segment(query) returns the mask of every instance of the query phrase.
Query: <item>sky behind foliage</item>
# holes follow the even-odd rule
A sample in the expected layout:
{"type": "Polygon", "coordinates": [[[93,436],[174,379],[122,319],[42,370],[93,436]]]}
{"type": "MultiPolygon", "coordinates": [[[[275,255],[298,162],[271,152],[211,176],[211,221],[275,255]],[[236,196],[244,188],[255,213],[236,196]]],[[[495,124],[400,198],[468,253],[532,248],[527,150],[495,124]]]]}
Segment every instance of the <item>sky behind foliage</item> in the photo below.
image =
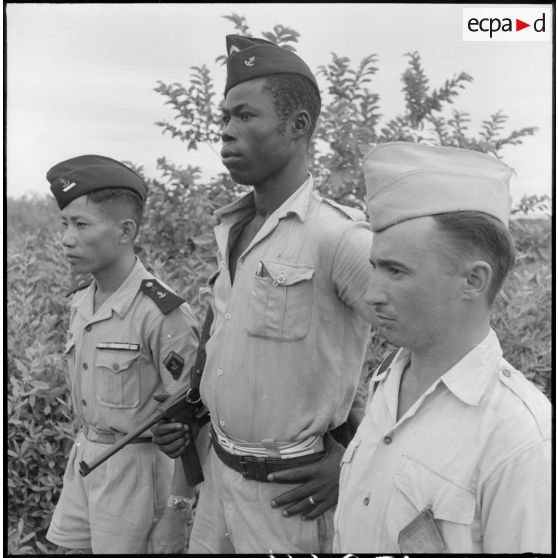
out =
{"type": "Polygon", "coordinates": [[[156,176],[156,158],[163,156],[175,164],[201,166],[206,177],[225,171],[217,155],[219,147],[187,153],[184,145],[164,134],[153,123],[173,117],[162,96],[153,91],[158,81],[188,83],[189,66],[206,64],[212,71],[218,95],[224,88],[225,68],[213,61],[225,51],[225,35],[234,32],[232,23],[221,16],[235,13],[245,16],[254,37],[278,24],[295,28],[301,35],[296,49],[314,71],[331,60],[331,52],[351,58],[354,66],[367,55],[377,53],[379,70],[372,80],[371,90],[379,94],[383,122],[404,111],[401,76],[407,65],[406,52],[418,51],[432,87],[440,87],[445,80],[464,70],[475,78],[458,97],[453,107],[472,113],[471,132],[477,135],[481,121],[501,109],[509,118],[505,132],[534,125],[540,129],[535,136],[525,138],[522,146],[504,148],[504,160],[517,171],[512,183],[512,195],[516,201],[524,194],[551,194],[552,129],[552,42],[463,42],[462,37],[462,7],[475,4],[245,4],[114,4],[7,4],[7,196],[18,197],[27,192],[49,192],[45,174],[52,165],[64,159],[86,153],[96,153],[142,165],[148,176],[156,176]]]}

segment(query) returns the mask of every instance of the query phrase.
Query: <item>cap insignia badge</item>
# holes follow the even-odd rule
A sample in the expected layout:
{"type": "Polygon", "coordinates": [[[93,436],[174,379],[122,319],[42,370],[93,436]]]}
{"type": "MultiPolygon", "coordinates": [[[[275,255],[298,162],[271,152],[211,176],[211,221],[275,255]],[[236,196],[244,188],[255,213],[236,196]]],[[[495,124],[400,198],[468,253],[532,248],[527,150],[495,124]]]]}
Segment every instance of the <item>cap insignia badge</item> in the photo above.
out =
{"type": "Polygon", "coordinates": [[[255,61],[255,56],[253,56],[244,60],[245,65],[249,67],[251,67],[254,65],[255,61]]]}
{"type": "Polygon", "coordinates": [[[63,178],[60,178],[59,181],[62,188],[62,191],[65,192],[76,186],[76,182],[71,182],[67,179],[63,178]]]}

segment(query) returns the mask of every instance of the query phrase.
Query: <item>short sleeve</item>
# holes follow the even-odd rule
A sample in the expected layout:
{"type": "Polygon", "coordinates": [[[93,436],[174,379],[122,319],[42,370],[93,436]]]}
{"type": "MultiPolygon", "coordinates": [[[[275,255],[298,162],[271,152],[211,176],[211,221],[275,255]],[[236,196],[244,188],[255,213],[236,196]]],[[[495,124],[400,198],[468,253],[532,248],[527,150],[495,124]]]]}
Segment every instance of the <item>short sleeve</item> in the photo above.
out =
{"type": "Polygon", "coordinates": [[[551,453],[550,440],[545,440],[535,444],[501,467],[487,482],[482,491],[482,516],[483,550],[487,553],[551,553],[552,488],[551,471],[551,453]]]}
{"type": "Polygon", "coordinates": [[[367,300],[367,294],[372,278],[372,268],[369,260],[373,234],[366,222],[353,222],[343,235],[338,245],[333,262],[333,282],[339,297],[346,304],[352,308],[362,317],[370,323],[373,319],[373,307],[367,300]]]}
{"type": "Polygon", "coordinates": [[[172,394],[190,382],[190,370],[195,361],[199,338],[198,322],[188,304],[184,303],[182,305],[163,316],[153,337],[151,347],[153,354],[153,358],[166,390],[172,394]]]}

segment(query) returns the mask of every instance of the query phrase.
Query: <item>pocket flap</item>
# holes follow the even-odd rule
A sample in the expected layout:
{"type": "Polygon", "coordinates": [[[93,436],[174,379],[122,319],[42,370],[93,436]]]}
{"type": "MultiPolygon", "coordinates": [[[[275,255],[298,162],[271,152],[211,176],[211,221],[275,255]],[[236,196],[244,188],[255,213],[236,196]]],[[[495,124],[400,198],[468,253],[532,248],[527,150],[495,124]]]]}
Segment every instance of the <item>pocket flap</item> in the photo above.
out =
{"type": "Polygon", "coordinates": [[[291,265],[279,262],[263,261],[262,263],[268,276],[270,277],[281,286],[289,286],[312,278],[314,273],[314,267],[309,265],[291,265]]]}
{"type": "Polygon", "coordinates": [[[468,490],[456,484],[422,464],[411,458],[407,457],[401,470],[395,475],[394,482],[396,486],[411,502],[420,513],[427,507],[431,509],[435,519],[443,520],[466,525],[472,523],[474,518],[476,503],[474,494],[468,490]]]}
{"type": "Polygon", "coordinates": [[[105,350],[101,351],[97,351],[96,365],[99,367],[110,369],[113,373],[119,373],[129,368],[142,354],[138,352],[118,351],[108,351],[105,350]]]}

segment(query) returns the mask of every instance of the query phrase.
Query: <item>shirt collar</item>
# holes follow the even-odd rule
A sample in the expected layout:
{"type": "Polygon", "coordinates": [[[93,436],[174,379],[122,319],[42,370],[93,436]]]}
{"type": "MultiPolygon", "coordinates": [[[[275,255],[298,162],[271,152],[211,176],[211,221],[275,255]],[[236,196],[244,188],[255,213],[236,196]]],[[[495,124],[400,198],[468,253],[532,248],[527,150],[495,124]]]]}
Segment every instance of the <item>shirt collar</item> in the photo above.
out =
{"type": "MultiPolygon", "coordinates": [[[[308,211],[313,190],[313,178],[310,172],[308,177],[304,183],[286,200],[273,213],[278,220],[290,214],[296,214],[303,223],[305,221],[308,211]]],[[[254,193],[251,191],[238,200],[215,211],[214,215],[224,221],[234,221],[238,220],[239,215],[243,216],[248,213],[247,209],[253,210],[255,206],[254,201],[254,193]]]]}
{"type": "MultiPolygon", "coordinates": [[[[492,329],[481,343],[475,347],[448,371],[440,377],[436,384],[443,382],[448,389],[458,398],[467,404],[474,406],[478,405],[489,384],[492,377],[492,371],[502,357],[502,349],[495,333],[492,329]]],[[[371,379],[379,383],[384,382],[390,374],[391,370],[395,371],[392,379],[397,380],[396,376],[400,376],[410,358],[410,350],[401,348],[386,371],[371,379]]]]}
{"type": "Polygon", "coordinates": [[[372,377],[371,381],[379,382],[384,382],[390,373],[392,369],[403,370],[408,362],[410,355],[410,351],[404,348],[400,348],[390,364],[382,373],[372,377]]]}
{"type": "MultiPolygon", "coordinates": [[[[139,291],[143,279],[152,278],[151,274],[147,270],[136,255],[133,268],[125,279],[115,292],[106,300],[102,307],[103,313],[113,310],[122,318],[126,315],[132,304],[135,297],[139,291]]],[[[93,308],[92,300],[95,290],[95,282],[94,280],[84,293],[83,297],[75,297],[70,306],[81,306],[88,297],[90,303],[90,308],[93,308]]]]}
{"type": "Polygon", "coordinates": [[[441,378],[448,389],[458,398],[467,404],[474,406],[478,405],[488,386],[493,376],[493,371],[502,357],[502,349],[495,333],[492,329],[481,343],[475,347],[448,371],[441,378]]]}

